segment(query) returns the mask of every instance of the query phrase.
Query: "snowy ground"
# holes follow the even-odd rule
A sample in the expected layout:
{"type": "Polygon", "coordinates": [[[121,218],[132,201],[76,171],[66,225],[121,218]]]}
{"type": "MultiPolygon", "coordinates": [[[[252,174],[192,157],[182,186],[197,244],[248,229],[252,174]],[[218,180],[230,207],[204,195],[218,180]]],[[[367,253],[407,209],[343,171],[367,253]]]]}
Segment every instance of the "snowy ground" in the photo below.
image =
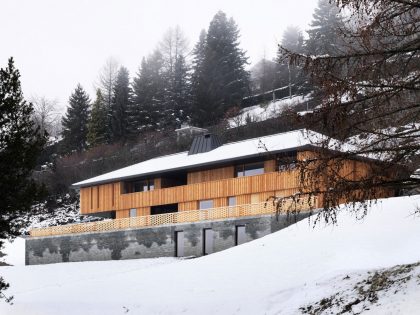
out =
{"type": "Polygon", "coordinates": [[[286,98],[279,100],[269,102],[263,106],[263,104],[247,107],[241,110],[238,115],[228,120],[229,126],[233,128],[248,124],[246,122],[252,122],[263,121],[272,118],[278,117],[282,112],[299,104],[305,103],[313,98],[310,94],[302,96],[298,95],[290,98],[286,98]]]}
{"type": "Polygon", "coordinates": [[[400,264],[420,262],[420,217],[412,215],[420,205],[420,196],[387,199],[372,208],[368,216],[362,222],[346,213],[341,213],[338,218],[338,226],[318,226],[313,229],[306,219],[288,228],[250,243],[208,256],[192,260],[160,259],[56,264],[52,265],[1,267],[0,274],[12,284],[7,293],[15,296],[14,305],[8,305],[0,302],[0,315],[40,314],[44,315],[77,314],[292,314],[310,313],[317,309],[319,314],[335,314],[347,309],[370,314],[417,314],[420,307],[420,269],[419,265],[383,270],[400,264]],[[371,296],[372,288],[378,289],[377,298],[371,296]]]}

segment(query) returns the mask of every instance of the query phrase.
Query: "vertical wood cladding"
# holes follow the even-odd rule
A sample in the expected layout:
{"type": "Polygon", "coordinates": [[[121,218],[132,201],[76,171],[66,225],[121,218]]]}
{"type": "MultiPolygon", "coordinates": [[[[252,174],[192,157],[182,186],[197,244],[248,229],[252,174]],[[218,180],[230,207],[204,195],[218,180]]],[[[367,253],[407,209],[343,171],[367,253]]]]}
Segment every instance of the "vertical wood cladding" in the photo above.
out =
{"type": "Polygon", "coordinates": [[[80,197],[81,213],[84,214],[93,213],[101,211],[105,211],[114,210],[119,208],[119,201],[121,193],[120,183],[112,183],[83,188],[80,189],[80,197]]]}
{"type": "Polygon", "coordinates": [[[126,210],[132,208],[139,208],[160,205],[178,203],[180,211],[191,210],[197,209],[197,200],[213,199],[216,207],[227,205],[227,198],[231,196],[237,196],[237,204],[244,204],[252,202],[250,198],[241,196],[246,195],[262,193],[273,193],[278,190],[282,190],[292,188],[297,188],[298,184],[297,171],[290,171],[288,172],[273,172],[260,175],[225,179],[180,186],[127,194],[121,194],[121,183],[107,184],[85,188],[81,188],[81,213],[86,214],[100,211],[119,210],[126,210]],[[99,200],[98,204],[95,200],[99,200]]]}
{"type": "Polygon", "coordinates": [[[187,183],[189,184],[193,184],[205,182],[225,179],[234,177],[234,166],[228,166],[228,167],[206,170],[203,171],[189,172],[187,176],[187,183]]]}
{"type": "MultiPolygon", "coordinates": [[[[265,174],[234,178],[234,166],[188,173],[188,185],[165,188],[161,188],[161,178],[155,178],[155,190],[150,191],[122,194],[122,182],[113,183],[81,188],[80,192],[81,204],[81,213],[86,214],[104,211],[116,210],[116,218],[128,217],[130,208],[138,208],[137,215],[150,215],[150,206],[170,204],[178,204],[178,211],[198,210],[198,200],[212,199],[215,207],[227,206],[228,197],[235,196],[237,205],[263,202],[271,196],[289,196],[299,191],[299,172],[295,169],[280,172],[276,172],[276,160],[266,160],[264,165],[265,174]]],[[[369,173],[370,164],[365,161],[344,161],[340,173],[347,178],[354,179],[361,178],[369,173]]],[[[297,153],[297,160],[316,159],[316,152],[305,151],[297,153]]],[[[320,178],[320,183],[325,185],[325,179],[320,178]]]]}
{"type": "Polygon", "coordinates": [[[264,172],[267,173],[276,171],[276,160],[272,159],[273,160],[268,160],[264,162],[264,172]]]}
{"type": "Polygon", "coordinates": [[[161,178],[155,178],[154,181],[154,188],[157,189],[161,189],[161,178]]]}

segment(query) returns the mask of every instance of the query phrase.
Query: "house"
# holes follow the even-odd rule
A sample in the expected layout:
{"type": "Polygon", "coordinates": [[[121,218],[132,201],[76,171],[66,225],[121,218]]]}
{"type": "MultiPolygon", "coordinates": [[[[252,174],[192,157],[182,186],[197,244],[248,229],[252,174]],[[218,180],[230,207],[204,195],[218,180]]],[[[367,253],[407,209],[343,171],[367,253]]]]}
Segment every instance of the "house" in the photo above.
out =
{"type": "Polygon", "coordinates": [[[298,191],[299,186],[295,171],[277,172],[286,165],[278,164],[282,161],[293,162],[304,157],[311,146],[301,131],[290,132],[236,142],[223,145],[217,135],[207,134],[195,137],[189,151],[156,158],[73,184],[80,189],[81,214],[107,217],[116,219],[223,207],[252,204],[263,202],[270,196],[279,195],[288,195],[298,191]]]}
{"type": "MultiPolygon", "coordinates": [[[[80,189],[80,212],[84,215],[100,216],[112,220],[32,230],[27,249],[27,263],[43,263],[47,262],[168,256],[202,255],[233,246],[262,236],[287,226],[285,218],[276,219],[273,215],[276,211],[275,205],[266,201],[272,196],[291,196],[300,190],[299,172],[295,163],[306,158],[317,148],[311,143],[306,130],[298,130],[225,144],[216,135],[208,134],[199,135],[194,138],[189,151],[164,156],[152,159],[108,173],[75,183],[74,187],[80,189]],[[105,246],[113,253],[89,254],[82,253],[80,242],[96,247],[93,252],[101,251],[105,246]],[[68,249],[70,241],[74,250],[64,257],[61,251],[63,241],[68,249]],[[51,244],[46,254],[45,240],[46,236],[51,244]],[[42,252],[42,257],[33,254],[42,252]],[[73,258],[68,257],[73,252],[73,258]]],[[[308,210],[316,209],[322,195],[301,202],[299,218],[308,216],[308,210]]],[[[350,161],[344,166],[348,169],[365,168],[366,161],[350,161]]]]}

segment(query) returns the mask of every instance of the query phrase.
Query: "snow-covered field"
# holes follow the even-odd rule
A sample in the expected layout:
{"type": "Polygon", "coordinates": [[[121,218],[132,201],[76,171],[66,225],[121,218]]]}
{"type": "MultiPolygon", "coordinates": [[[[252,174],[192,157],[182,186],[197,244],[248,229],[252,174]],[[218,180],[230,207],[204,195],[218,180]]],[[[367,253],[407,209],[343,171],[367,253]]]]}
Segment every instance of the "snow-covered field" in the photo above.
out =
{"type": "Polygon", "coordinates": [[[372,207],[367,217],[362,220],[357,220],[347,213],[341,213],[338,218],[338,226],[327,226],[317,225],[314,229],[307,219],[288,228],[255,241],[221,252],[197,259],[179,260],[170,258],[121,261],[70,263],[36,266],[0,267],[0,274],[12,284],[7,293],[15,296],[14,306],[0,302],[0,314],[28,315],[33,314],[51,315],[68,314],[238,314],[301,314],[304,310],[325,309],[324,314],[336,314],[345,309],[364,310],[364,314],[420,314],[420,269],[419,265],[388,270],[377,270],[401,264],[420,262],[420,217],[413,214],[420,206],[420,195],[388,199],[372,207]],[[371,287],[382,288],[374,300],[369,292],[371,287]],[[366,293],[367,299],[361,298],[366,293]]]}

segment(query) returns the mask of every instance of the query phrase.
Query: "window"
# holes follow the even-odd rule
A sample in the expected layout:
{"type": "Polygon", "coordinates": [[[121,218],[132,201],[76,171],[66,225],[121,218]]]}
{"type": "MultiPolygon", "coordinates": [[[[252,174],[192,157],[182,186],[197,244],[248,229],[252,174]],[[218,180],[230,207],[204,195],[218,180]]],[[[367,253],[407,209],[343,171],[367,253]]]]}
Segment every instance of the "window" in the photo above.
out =
{"type": "Polygon", "coordinates": [[[133,192],[140,192],[145,191],[154,190],[154,180],[152,179],[146,179],[148,180],[137,181],[133,183],[133,192]]]}
{"type": "Polygon", "coordinates": [[[260,162],[258,163],[253,163],[247,164],[237,165],[235,169],[235,173],[236,177],[250,176],[263,174],[264,172],[264,162],[260,162]]]}
{"type": "Polygon", "coordinates": [[[236,197],[228,197],[228,206],[235,206],[236,204],[236,197]]]}
{"type": "Polygon", "coordinates": [[[200,201],[199,202],[199,209],[202,210],[206,209],[213,208],[213,200],[202,200],[200,201]]]}
{"type": "Polygon", "coordinates": [[[134,181],[124,183],[124,188],[125,193],[141,192],[146,191],[154,190],[154,180],[152,179],[148,179],[144,180],[134,181]]]}
{"type": "Polygon", "coordinates": [[[136,217],[137,215],[137,210],[136,208],[132,208],[131,210],[130,208],[129,217],[136,217]]]}

